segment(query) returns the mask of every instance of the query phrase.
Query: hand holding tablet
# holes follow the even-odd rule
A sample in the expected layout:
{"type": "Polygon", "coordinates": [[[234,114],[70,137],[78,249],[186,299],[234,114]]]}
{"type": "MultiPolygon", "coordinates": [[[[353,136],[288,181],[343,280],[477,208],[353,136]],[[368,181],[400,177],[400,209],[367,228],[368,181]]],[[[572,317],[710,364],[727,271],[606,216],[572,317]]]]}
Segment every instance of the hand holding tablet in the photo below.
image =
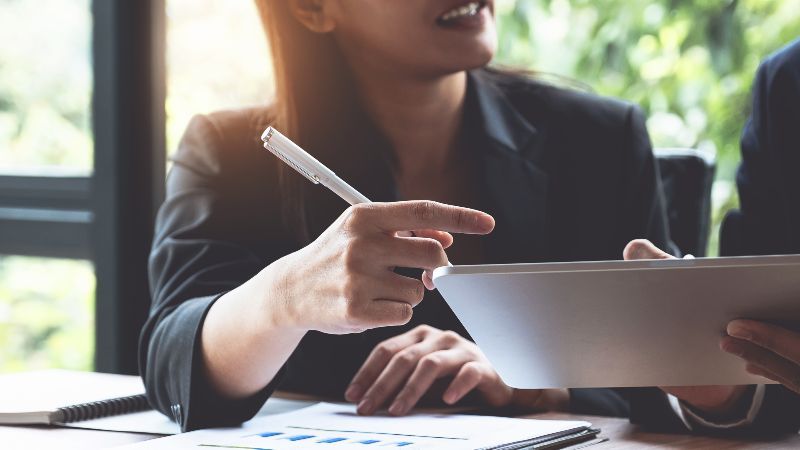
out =
{"type": "MultiPolygon", "coordinates": [[[[736,404],[740,397],[747,391],[747,385],[711,385],[707,386],[689,386],[661,387],[666,393],[671,394],[697,408],[709,413],[724,413],[736,404]]],[[[650,242],[646,240],[634,240],[627,245],[623,252],[624,260],[675,259],[673,256],[656,247],[650,242]]],[[[722,349],[726,348],[721,345],[722,349]]]]}

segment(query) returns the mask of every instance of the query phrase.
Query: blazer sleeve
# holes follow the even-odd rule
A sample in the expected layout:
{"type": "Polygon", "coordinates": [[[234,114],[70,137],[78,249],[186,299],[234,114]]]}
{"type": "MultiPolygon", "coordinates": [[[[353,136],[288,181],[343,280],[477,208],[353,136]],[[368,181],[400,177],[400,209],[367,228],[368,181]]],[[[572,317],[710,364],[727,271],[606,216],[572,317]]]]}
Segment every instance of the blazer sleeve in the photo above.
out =
{"type": "Polygon", "coordinates": [[[152,304],[149,316],[141,334],[139,347],[140,371],[144,380],[149,401],[155,408],[178,422],[184,431],[198,428],[239,424],[254,416],[274,389],[280,375],[256,395],[242,400],[230,400],[217,394],[210,384],[205,372],[199,344],[200,331],[208,310],[220,296],[243,283],[286,250],[273,247],[258,240],[258,229],[266,236],[279,232],[268,219],[256,212],[263,208],[269,211],[268,205],[256,205],[250,192],[258,190],[245,169],[248,165],[247,156],[225,144],[218,126],[209,117],[199,116],[192,120],[180,145],[167,181],[166,198],[158,214],[154,241],[149,263],[152,304]]]}

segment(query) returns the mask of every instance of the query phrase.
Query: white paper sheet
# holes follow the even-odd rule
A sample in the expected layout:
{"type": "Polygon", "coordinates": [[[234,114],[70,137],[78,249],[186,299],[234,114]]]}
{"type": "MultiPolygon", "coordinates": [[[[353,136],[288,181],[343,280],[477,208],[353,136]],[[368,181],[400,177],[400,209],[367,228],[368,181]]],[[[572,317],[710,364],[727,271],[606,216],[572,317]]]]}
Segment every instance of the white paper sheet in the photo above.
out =
{"type": "Polygon", "coordinates": [[[148,441],[125,448],[148,450],[169,449],[267,449],[271,450],[327,448],[331,446],[339,450],[380,448],[427,449],[472,449],[491,448],[501,444],[528,440],[572,430],[576,431],[590,426],[589,422],[575,421],[547,421],[468,415],[420,414],[399,418],[383,416],[363,417],[356,415],[354,406],[322,403],[304,409],[284,414],[257,418],[246,423],[242,427],[202,430],[148,441]]]}

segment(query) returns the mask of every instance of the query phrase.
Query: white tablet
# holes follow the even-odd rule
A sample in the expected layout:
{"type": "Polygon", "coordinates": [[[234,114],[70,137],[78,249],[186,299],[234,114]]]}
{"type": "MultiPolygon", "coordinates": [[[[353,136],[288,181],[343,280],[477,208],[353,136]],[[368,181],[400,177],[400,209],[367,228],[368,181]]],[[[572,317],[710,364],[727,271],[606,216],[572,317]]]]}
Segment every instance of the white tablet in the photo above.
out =
{"type": "Polygon", "coordinates": [[[433,279],[444,298],[506,383],[517,388],[672,386],[765,383],[766,379],[745,373],[743,361],[718,349],[728,321],[737,318],[759,319],[784,324],[800,324],[800,255],[779,256],[698,259],[494,265],[441,267],[435,270],[433,279]]]}

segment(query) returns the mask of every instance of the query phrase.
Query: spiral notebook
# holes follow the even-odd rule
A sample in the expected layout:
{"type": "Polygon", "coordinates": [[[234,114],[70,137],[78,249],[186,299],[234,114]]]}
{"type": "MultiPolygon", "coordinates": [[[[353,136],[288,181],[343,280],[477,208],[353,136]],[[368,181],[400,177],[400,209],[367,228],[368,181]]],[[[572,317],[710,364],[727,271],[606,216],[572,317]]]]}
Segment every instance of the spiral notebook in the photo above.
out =
{"type": "Polygon", "coordinates": [[[48,370],[4,375],[0,376],[0,424],[65,424],[142,411],[150,409],[146,398],[143,384],[140,377],[97,373],[60,370],[48,370]]]}
{"type": "MultiPolygon", "coordinates": [[[[0,375],[0,425],[49,425],[98,430],[168,435],[180,432],[179,427],[170,418],[150,408],[147,403],[143,383],[138,376],[119,375],[61,370],[41,371],[0,375]]],[[[256,416],[271,415],[304,408],[316,403],[304,400],[272,397],[263,406],[256,416]]]]}

